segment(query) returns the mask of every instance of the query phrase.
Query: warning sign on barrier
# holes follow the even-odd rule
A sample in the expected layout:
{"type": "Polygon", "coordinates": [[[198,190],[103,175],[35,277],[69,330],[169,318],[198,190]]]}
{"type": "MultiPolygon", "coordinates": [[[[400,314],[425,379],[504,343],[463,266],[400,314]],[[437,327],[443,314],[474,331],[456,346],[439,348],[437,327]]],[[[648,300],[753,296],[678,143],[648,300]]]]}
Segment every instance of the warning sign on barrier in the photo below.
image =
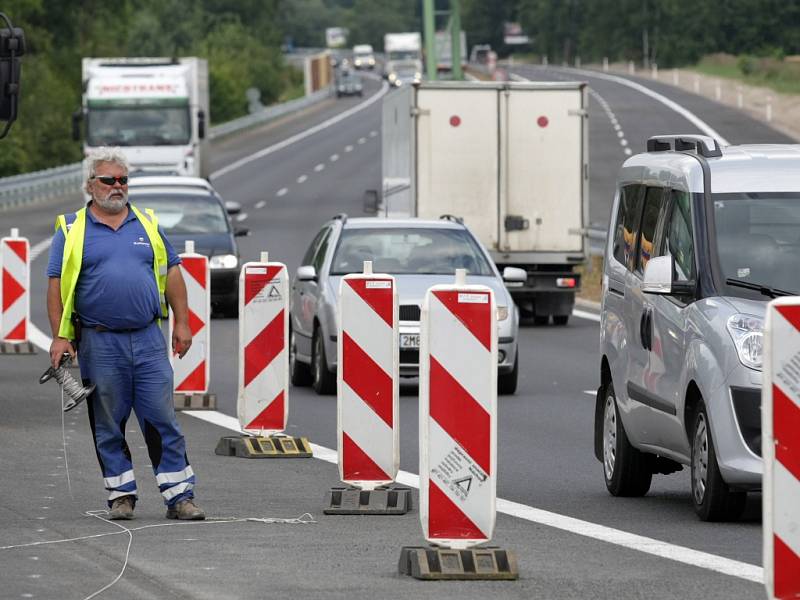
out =
{"type": "Polygon", "coordinates": [[[239,316],[239,378],[237,412],[242,431],[256,435],[265,435],[285,431],[288,415],[289,372],[288,353],[289,302],[289,286],[287,268],[283,263],[269,262],[267,253],[262,253],[261,261],[244,263],[240,273],[239,316]]]}
{"type": "Polygon", "coordinates": [[[465,284],[465,272],[458,270],[455,285],[437,285],[427,291],[422,309],[420,367],[420,514],[424,536],[430,542],[453,548],[466,548],[491,539],[495,522],[496,506],[497,312],[493,291],[486,286],[465,284]]]}
{"type": "Polygon", "coordinates": [[[28,338],[28,326],[30,318],[30,248],[28,239],[19,236],[19,229],[13,228],[9,237],[3,237],[0,241],[0,271],[2,275],[0,282],[0,342],[19,344],[27,342],[28,338]]]}
{"type": "Polygon", "coordinates": [[[762,455],[764,463],[763,496],[763,538],[765,584],[769,597],[778,600],[800,598],[800,297],[787,297],[774,300],[768,304],[765,328],[762,399],[762,455]]]}
{"type": "MultiPolygon", "coordinates": [[[[176,395],[204,394],[209,390],[210,358],[210,277],[209,258],[194,252],[194,241],[186,241],[185,253],[179,254],[182,261],[180,267],[187,290],[189,317],[189,325],[192,336],[192,343],[187,353],[181,359],[170,350],[170,359],[174,372],[174,390],[176,395]]],[[[174,323],[174,315],[170,314],[169,325],[169,336],[171,340],[174,323]]]]}

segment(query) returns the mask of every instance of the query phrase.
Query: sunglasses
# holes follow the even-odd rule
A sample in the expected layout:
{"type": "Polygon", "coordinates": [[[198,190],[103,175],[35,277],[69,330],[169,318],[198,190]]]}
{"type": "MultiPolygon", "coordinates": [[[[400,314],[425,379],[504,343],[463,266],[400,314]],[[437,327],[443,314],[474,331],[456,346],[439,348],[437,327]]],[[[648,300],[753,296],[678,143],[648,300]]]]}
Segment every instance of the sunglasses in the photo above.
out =
{"type": "Polygon", "coordinates": [[[112,186],[117,181],[122,185],[127,185],[128,181],[128,176],[121,176],[117,177],[111,176],[93,176],[92,179],[97,179],[102,183],[108,186],[112,186]]]}

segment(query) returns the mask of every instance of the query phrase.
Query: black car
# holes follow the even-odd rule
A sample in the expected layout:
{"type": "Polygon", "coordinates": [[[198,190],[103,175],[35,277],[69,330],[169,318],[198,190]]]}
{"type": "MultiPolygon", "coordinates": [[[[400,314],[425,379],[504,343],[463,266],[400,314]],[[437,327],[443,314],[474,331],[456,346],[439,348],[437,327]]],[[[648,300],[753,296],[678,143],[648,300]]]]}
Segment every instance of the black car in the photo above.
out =
{"type": "Polygon", "coordinates": [[[184,252],[186,241],[193,240],[196,252],[209,257],[211,274],[211,299],[212,311],[232,317],[238,315],[238,285],[240,256],[235,237],[247,235],[248,229],[233,227],[224,202],[207,180],[198,178],[186,177],[137,177],[131,179],[129,185],[129,200],[140,209],[149,208],[153,209],[163,230],[178,254],[184,252]]]}

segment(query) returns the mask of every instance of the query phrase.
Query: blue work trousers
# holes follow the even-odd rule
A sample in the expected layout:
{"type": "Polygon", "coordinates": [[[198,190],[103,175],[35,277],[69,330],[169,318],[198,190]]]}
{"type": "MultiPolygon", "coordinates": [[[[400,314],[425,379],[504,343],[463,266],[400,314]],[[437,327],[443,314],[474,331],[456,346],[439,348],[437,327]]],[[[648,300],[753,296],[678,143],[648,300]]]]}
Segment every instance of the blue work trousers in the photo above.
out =
{"type": "Polygon", "coordinates": [[[185,442],[176,419],[173,401],[173,371],[168,359],[165,339],[158,325],[154,322],[143,329],[127,332],[100,331],[84,327],[78,351],[81,375],[85,383],[94,383],[97,387],[87,400],[89,417],[97,455],[109,496],[109,507],[115,498],[126,495],[138,495],[130,451],[125,436],[126,423],[133,408],[143,433],[152,465],[164,502],[169,506],[193,496],[195,477],[186,455],[185,442]]]}

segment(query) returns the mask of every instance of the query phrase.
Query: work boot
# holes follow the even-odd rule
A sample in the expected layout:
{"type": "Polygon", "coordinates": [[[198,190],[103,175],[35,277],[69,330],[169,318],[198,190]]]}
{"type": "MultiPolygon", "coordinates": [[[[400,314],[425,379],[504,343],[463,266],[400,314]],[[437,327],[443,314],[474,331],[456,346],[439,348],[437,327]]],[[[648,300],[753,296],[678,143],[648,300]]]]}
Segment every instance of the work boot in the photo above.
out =
{"type": "Polygon", "coordinates": [[[134,497],[131,495],[126,495],[114,499],[112,503],[108,518],[111,520],[131,520],[134,516],[134,497]]]}
{"type": "Polygon", "coordinates": [[[188,520],[205,520],[205,514],[203,510],[196,505],[192,499],[185,499],[187,500],[180,501],[171,506],[169,506],[165,517],[169,519],[188,520]]]}

